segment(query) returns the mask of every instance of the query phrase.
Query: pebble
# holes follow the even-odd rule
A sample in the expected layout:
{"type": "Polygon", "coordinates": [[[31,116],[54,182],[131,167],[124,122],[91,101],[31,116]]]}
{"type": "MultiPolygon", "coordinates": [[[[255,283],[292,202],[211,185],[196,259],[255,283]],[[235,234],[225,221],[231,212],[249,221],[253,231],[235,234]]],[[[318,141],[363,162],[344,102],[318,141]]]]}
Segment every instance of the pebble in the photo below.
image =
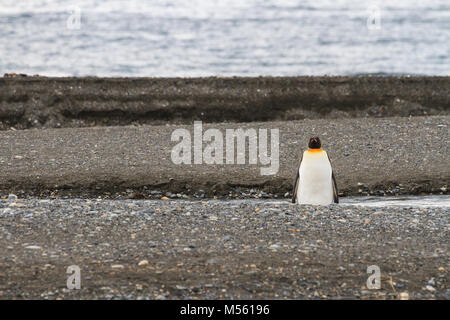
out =
{"type": "Polygon", "coordinates": [[[400,300],[409,300],[409,296],[408,292],[401,292],[400,295],[400,300]]]}
{"type": "Polygon", "coordinates": [[[176,285],[176,289],[181,290],[187,290],[188,288],[184,286],[178,285],[176,285]]]}
{"type": "Polygon", "coordinates": [[[149,264],[148,260],[141,260],[138,264],[138,266],[145,266],[149,264]]]}
{"type": "Polygon", "coordinates": [[[28,246],[26,246],[25,249],[37,250],[42,249],[40,246],[32,245],[28,246]]]}
{"type": "Polygon", "coordinates": [[[437,291],[436,290],[433,286],[429,285],[426,285],[425,289],[426,287],[426,291],[427,290],[431,292],[437,291]]]}

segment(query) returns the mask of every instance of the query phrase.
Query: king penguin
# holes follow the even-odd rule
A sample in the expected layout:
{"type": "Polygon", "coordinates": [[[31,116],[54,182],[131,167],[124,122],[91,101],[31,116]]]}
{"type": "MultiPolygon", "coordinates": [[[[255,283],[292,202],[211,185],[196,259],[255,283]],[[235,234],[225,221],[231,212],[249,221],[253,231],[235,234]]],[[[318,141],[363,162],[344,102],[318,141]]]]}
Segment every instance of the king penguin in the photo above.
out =
{"type": "Polygon", "coordinates": [[[293,192],[292,203],[318,205],[327,205],[339,202],[338,197],[338,193],[336,181],[331,165],[330,160],[326,152],[321,147],[321,142],[318,136],[310,139],[308,146],[310,148],[304,152],[295,179],[293,192]]]}

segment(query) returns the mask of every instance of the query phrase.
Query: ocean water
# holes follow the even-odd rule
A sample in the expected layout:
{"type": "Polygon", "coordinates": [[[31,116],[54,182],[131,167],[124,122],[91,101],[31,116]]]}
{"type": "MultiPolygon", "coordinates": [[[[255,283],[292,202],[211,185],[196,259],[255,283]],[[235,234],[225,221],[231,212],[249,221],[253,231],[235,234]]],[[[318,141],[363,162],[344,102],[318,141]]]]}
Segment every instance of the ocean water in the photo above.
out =
{"type": "Polygon", "coordinates": [[[53,76],[192,76],[325,75],[393,74],[430,75],[450,75],[450,0],[401,0],[391,1],[323,0],[152,0],[84,0],[76,1],[54,0],[0,0],[0,73],[12,72],[53,76]]]}
{"type": "Polygon", "coordinates": [[[450,208],[450,196],[444,195],[431,195],[429,196],[396,196],[378,197],[374,196],[360,197],[351,197],[343,198],[341,202],[344,205],[356,206],[375,207],[388,207],[395,206],[393,207],[433,208],[431,207],[450,208]]]}

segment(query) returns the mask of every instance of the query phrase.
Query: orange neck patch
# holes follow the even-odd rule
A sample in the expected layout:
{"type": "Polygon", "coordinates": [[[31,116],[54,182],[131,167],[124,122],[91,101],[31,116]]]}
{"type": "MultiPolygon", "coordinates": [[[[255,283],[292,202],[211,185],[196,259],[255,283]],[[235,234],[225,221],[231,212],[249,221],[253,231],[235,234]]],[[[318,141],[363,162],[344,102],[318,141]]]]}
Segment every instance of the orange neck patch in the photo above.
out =
{"type": "Polygon", "coordinates": [[[319,153],[323,151],[322,149],[311,149],[307,150],[309,153],[319,153]]]}

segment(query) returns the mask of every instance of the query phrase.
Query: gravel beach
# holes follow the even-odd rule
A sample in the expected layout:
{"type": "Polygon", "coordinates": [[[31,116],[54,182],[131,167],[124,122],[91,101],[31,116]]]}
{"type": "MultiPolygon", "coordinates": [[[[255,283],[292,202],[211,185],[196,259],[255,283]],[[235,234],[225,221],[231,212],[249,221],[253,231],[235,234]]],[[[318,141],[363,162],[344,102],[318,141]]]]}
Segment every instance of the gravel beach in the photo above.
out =
{"type": "Polygon", "coordinates": [[[27,199],[0,201],[0,299],[278,299],[341,299],[345,298],[382,299],[450,299],[448,283],[449,257],[448,253],[449,223],[448,212],[442,208],[389,207],[375,208],[334,205],[326,207],[296,206],[286,201],[179,201],[127,200],[123,201],[64,199],[49,200],[27,199]],[[66,289],[67,266],[76,265],[81,268],[81,290],[66,289]],[[381,272],[381,290],[367,289],[367,266],[378,265],[381,272]]]}
{"type": "Polygon", "coordinates": [[[389,299],[450,299],[449,278],[449,206],[399,206],[387,203],[382,206],[350,205],[348,196],[436,195],[448,202],[449,168],[449,77],[368,77],[359,77],[161,78],[84,78],[4,77],[0,82],[0,299],[389,299]],[[244,164],[174,164],[172,151],[177,142],[170,139],[176,129],[185,129],[194,137],[194,120],[202,120],[202,130],[216,129],[225,136],[227,129],[259,130],[279,130],[279,162],[276,174],[261,175],[262,163],[250,164],[247,144],[244,164]],[[340,205],[320,206],[298,206],[290,203],[293,181],[301,156],[311,136],[319,136],[331,160],[341,199],[340,205]],[[81,274],[81,290],[71,290],[66,287],[69,266],[79,266],[81,274]],[[379,266],[381,274],[381,289],[367,288],[369,266],[379,266]]]}

